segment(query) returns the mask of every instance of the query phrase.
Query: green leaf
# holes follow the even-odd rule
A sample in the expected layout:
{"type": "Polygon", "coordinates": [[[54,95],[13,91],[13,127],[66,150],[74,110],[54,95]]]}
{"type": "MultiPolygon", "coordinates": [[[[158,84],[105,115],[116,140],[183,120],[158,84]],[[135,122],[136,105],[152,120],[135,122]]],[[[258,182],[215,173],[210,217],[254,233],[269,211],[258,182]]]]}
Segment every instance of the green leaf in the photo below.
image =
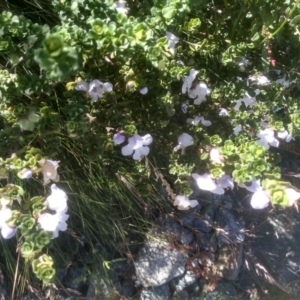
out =
{"type": "Polygon", "coordinates": [[[290,22],[290,25],[294,26],[298,24],[300,21],[300,15],[295,16],[290,22]]]}
{"type": "Polygon", "coordinates": [[[19,119],[18,122],[18,123],[22,130],[27,130],[32,131],[34,126],[27,118],[21,118],[23,119],[19,119]]]}
{"type": "Polygon", "coordinates": [[[204,152],[206,153],[202,153],[200,157],[201,160],[206,160],[208,158],[209,154],[208,152],[204,152]]]}
{"type": "Polygon", "coordinates": [[[38,114],[32,113],[30,115],[29,113],[28,119],[29,121],[35,123],[39,121],[40,117],[41,116],[36,115],[38,114]]]}
{"type": "Polygon", "coordinates": [[[260,37],[260,36],[259,32],[257,32],[252,36],[251,41],[257,41],[260,37]]]}
{"type": "Polygon", "coordinates": [[[168,6],[170,7],[166,7],[162,9],[162,13],[163,15],[166,19],[170,19],[174,16],[176,12],[176,8],[173,6],[168,6]]]}

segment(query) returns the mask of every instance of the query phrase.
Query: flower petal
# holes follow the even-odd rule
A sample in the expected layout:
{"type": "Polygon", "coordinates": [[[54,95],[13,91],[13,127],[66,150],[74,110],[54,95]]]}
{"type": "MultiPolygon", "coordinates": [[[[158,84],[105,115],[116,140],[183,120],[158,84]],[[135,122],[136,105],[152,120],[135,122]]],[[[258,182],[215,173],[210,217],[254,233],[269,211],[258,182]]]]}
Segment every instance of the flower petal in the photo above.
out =
{"type": "Polygon", "coordinates": [[[144,95],[148,93],[148,88],[146,87],[142,87],[144,88],[141,88],[139,92],[140,92],[140,94],[144,95]]]}
{"type": "Polygon", "coordinates": [[[252,195],[252,197],[250,203],[252,207],[252,208],[257,209],[263,209],[267,207],[270,201],[269,197],[266,195],[265,191],[261,190],[257,191],[252,195]]]}
{"type": "Polygon", "coordinates": [[[117,145],[122,144],[125,140],[125,136],[119,133],[115,133],[117,134],[114,134],[113,139],[114,143],[117,145]]]}
{"type": "Polygon", "coordinates": [[[227,109],[223,108],[220,108],[219,113],[220,116],[228,116],[228,112],[227,109]]]}
{"type": "Polygon", "coordinates": [[[153,141],[153,139],[151,135],[149,134],[144,135],[146,136],[142,136],[143,142],[144,140],[143,144],[146,145],[150,145],[153,141]]]}
{"type": "Polygon", "coordinates": [[[9,239],[16,235],[17,228],[12,228],[7,225],[6,225],[4,226],[3,226],[1,230],[1,234],[4,239],[9,239]]]}
{"type": "Polygon", "coordinates": [[[296,191],[292,188],[287,188],[286,187],[285,192],[288,198],[289,202],[289,206],[293,205],[295,201],[297,201],[300,197],[300,193],[296,191]]]}
{"type": "Polygon", "coordinates": [[[286,136],[286,142],[288,143],[292,141],[290,140],[294,140],[294,137],[290,134],[288,134],[287,138],[286,136]]]}
{"type": "Polygon", "coordinates": [[[234,135],[238,136],[237,135],[242,131],[242,125],[238,124],[240,125],[237,125],[237,126],[233,128],[233,131],[234,135]]]}
{"type": "Polygon", "coordinates": [[[51,195],[47,197],[47,202],[48,208],[57,212],[65,211],[67,208],[67,203],[68,197],[66,193],[62,190],[57,187],[56,184],[52,184],[51,187],[52,194],[51,195]]]}
{"type": "Polygon", "coordinates": [[[178,144],[184,146],[182,147],[187,147],[193,145],[194,143],[192,136],[190,136],[190,135],[186,133],[182,133],[178,138],[178,144]]]}
{"type": "Polygon", "coordinates": [[[210,174],[204,173],[206,174],[200,175],[193,173],[192,176],[196,182],[199,188],[200,189],[213,192],[213,193],[220,194],[224,194],[224,189],[221,187],[216,185],[215,181],[211,178],[210,174]]]}
{"type": "Polygon", "coordinates": [[[123,156],[127,156],[132,155],[133,151],[133,147],[132,144],[129,144],[127,145],[123,147],[122,147],[121,151],[123,156]]]}
{"type": "Polygon", "coordinates": [[[89,92],[90,97],[92,98],[94,102],[97,102],[100,95],[97,93],[93,92],[89,92]]]}
{"type": "Polygon", "coordinates": [[[103,91],[106,92],[111,92],[113,90],[113,86],[112,83],[108,82],[105,82],[103,85],[103,91]]]}
{"type": "Polygon", "coordinates": [[[133,159],[138,160],[142,157],[140,156],[148,155],[150,150],[148,146],[143,146],[143,147],[136,149],[134,155],[133,154],[133,159]]]}
{"type": "Polygon", "coordinates": [[[80,90],[85,91],[87,92],[89,88],[89,83],[85,81],[80,81],[75,87],[76,90],[80,90]]]}
{"type": "Polygon", "coordinates": [[[233,189],[234,187],[234,183],[231,177],[231,176],[224,174],[224,175],[216,180],[216,183],[224,189],[226,188],[230,188],[233,189]]]}
{"type": "Polygon", "coordinates": [[[189,75],[185,77],[184,77],[183,81],[182,92],[184,94],[188,91],[189,91],[191,87],[194,80],[195,80],[196,76],[198,73],[199,72],[193,69],[191,69],[189,75]]]}
{"type": "Polygon", "coordinates": [[[197,200],[192,200],[188,201],[190,202],[190,207],[192,207],[192,208],[197,206],[199,203],[197,200]]]}
{"type": "Polygon", "coordinates": [[[210,159],[213,163],[217,164],[221,164],[222,162],[222,157],[220,153],[220,148],[218,147],[213,147],[210,151],[210,159]]]}

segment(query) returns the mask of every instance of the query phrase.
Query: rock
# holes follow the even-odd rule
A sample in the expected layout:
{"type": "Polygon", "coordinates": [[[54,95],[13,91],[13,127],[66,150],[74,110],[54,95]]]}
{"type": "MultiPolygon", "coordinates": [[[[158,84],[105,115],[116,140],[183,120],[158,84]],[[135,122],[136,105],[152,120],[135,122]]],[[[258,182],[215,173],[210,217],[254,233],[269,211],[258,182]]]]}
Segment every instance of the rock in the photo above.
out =
{"type": "Polygon", "coordinates": [[[137,258],[135,261],[135,265],[137,280],[139,282],[145,287],[154,286],[159,286],[168,282],[174,278],[183,274],[185,270],[185,257],[183,253],[178,251],[166,242],[162,241],[148,241],[140,250],[137,258]]]}
{"type": "Polygon", "coordinates": [[[182,225],[188,228],[192,231],[198,231],[207,233],[212,231],[213,230],[215,215],[215,209],[211,204],[201,216],[199,215],[200,211],[200,209],[193,210],[192,212],[184,212],[180,214],[181,221],[182,225]]]}
{"type": "Polygon", "coordinates": [[[228,282],[223,281],[219,281],[213,289],[211,289],[204,294],[204,299],[209,300],[230,300],[235,299],[236,294],[237,296],[237,291],[235,287],[235,286],[228,282]]]}
{"type": "Polygon", "coordinates": [[[213,194],[212,197],[213,197],[213,201],[216,206],[221,206],[225,208],[230,209],[233,207],[233,200],[230,195],[228,195],[222,194],[224,195],[213,194]]]}
{"type": "Polygon", "coordinates": [[[170,300],[171,298],[171,293],[170,289],[169,284],[164,284],[160,286],[144,288],[141,293],[140,298],[142,300],[170,300]]]}
{"type": "Polygon", "coordinates": [[[78,266],[72,265],[68,270],[68,272],[64,279],[64,284],[65,286],[74,290],[80,293],[81,293],[85,286],[84,280],[82,276],[84,275],[85,271],[85,270],[83,266],[78,266]]]}
{"type": "Polygon", "coordinates": [[[178,213],[178,215],[180,218],[181,224],[184,226],[189,227],[187,228],[192,227],[192,225],[195,219],[200,217],[199,216],[200,212],[203,207],[203,205],[200,201],[199,204],[194,208],[190,209],[187,211],[182,211],[178,213]]]}
{"type": "Polygon", "coordinates": [[[189,230],[185,228],[177,221],[173,218],[169,216],[164,216],[160,222],[160,226],[155,230],[156,235],[158,234],[161,236],[170,236],[174,237],[176,241],[181,242],[179,243],[184,244],[188,245],[192,243],[193,239],[193,233],[189,230]]]}
{"type": "Polygon", "coordinates": [[[219,250],[218,255],[218,259],[214,267],[215,269],[214,275],[222,277],[228,280],[236,280],[240,271],[240,270],[242,263],[242,262],[243,247],[241,243],[239,246],[231,245],[230,246],[226,245],[222,246],[219,250]]]}
{"type": "Polygon", "coordinates": [[[195,219],[192,225],[192,229],[198,231],[205,233],[208,233],[212,231],[213,227],[205,220],[198,218],[199,219],[195,219]]]}
{"type": "Polygon", "coordinates": [[[195,233],[195,237],[198,244],[201,249],[209,251],[215,253],[217,250],[218,244],[217,246],[217,241],[216,236],[211,233],[195,233]]]}
{"type": "Polygon", "coordinates": [[[87,292],[86,299],[89,300],[99,299],[104,300],[113,300],[117,293],[116,289],[114,287],[111,283],[107,283],[105,280],[100,278],[94,277],[91,281],[87,292]]]}
{"type": "Polygon", "coordinates": [[[61,282],[64,280],[67,275],[68,271],[68,267],[64,267],[66,268],[56,268],[56,276],[58,281],[61,282]]]}
{"type": "Polygon", "coordinates": [[[244,226],[242,223],[237,220],[233,213],[231,213],[228,209],[220,208],[219,208],[217,212],[218,228],[219,226],[218,233],[218,241],[219,245],[226,244],[236,244],[241,243],[245,240],[244,226]]]}
{"type": "Polygon", "coordinates": [[[111,278],[113,279],[113,282],[120,295],[127,297],[131,297],[137,292],[135,286],[136,277],[135,272],[135,268],[133,262],[129,262],[124,260],[125,261],[117,261],[111,264],[111,269],[109,273],[111,278]]]}
{"type": "Polygon", "coordinates": [[[183,276],[175,278],[171,283],[174,288],[177,292],[179,292],[185,289],[198,281],[199,278],[192,272],[188,270],[187,270],[183,276]]]}
{"type": "Polygon", "coordinates": [[[261,218],[255,222],[259,222],[255,234],[256,237],[250,240],[250,246],[252,250],[247,256],[246,259],[252,262],[253,272],[260,275],[261,278],[269,278],[269,281],[275,281],[277,286],[279,282],[282,290],[288,291],[298,296],[300,292],[299,276],[300,254],[300,214],[296,211],[294,207],[290,208],[279,209],[259,217],[261,218]]]}
{"type": "Polygon", "coordinates": [[[120,295],[127,298],[131,298],[132,296],[136,294],[137,290],[135,286],[135,281],[129,279],[125,279],[122,283],[121,281],[121,288],[119,292],[120,295]]]}
{"type": "Polygon", "coordinates": [[[131,297],[138,292],[135,286],[135,282],[136,278],[135,273],[135,269],[133,263],[123,260],[121,261],[116,261],[111,263],[109,271],[106,274],[103,269],[99,268],[99,275],[91,279],[91,283],[88,288],[87,297],[89,299],[93,299],[96,295],[100,299],[112,299],[112,295],[119,295],[127,298],[131,297]],[[103,279],[106,278],[106,280],[103,279]]]}

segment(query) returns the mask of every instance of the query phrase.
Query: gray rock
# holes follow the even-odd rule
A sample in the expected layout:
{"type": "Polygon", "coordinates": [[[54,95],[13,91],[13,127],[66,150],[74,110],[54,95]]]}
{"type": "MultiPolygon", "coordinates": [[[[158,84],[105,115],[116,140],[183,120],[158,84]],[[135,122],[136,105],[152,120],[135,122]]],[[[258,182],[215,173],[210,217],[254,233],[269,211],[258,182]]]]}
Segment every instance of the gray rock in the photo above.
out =
{"type": "Polygon", "coordinates": [[[159,286],[168,282],[174,278],[183,274],[185,270],[185,258],[184,254],[180,252],[175,249],[170,249],[168,243],[163,241],[148,241],[140,251],[139,251],[137,259],[135,260],[135,264],[137,280],[139,282],[145,287],[154,286],[159,286]]]}
{"type": "Polygon", "coordinates": [[[107,282],[103,279],[95,277],[91,281],[90,285],[89,285],[86,297],[87,300],[99,299],[104,300],[114,300],[117,294],[116,290],[112,284],[107,282]]]}
{"type": "Polygon", "coordinates": [[[136,276],[135,275],[135,269],[133,263],[125,260],[114,261],[110,265],[110,269],[106,271],[101,267],[98,268],[98,275],[94,275],[94,277],[90,279],[90,283],[87,294],[87,299],[93,299],[93,297],[97,297],[102,300],[111,299],[117,295],[123,296],[129,298],[133,296],[137,291],[135,285],[136,276]]]}
{"type": "Polygon", "coordinates": [[[196,240],[198,244],[201,249],[209,251],[214,253],[216,252],[218,247],[217,240],[215,235],[211,233],[195,233],[196,240]]]}
{"type": "Polygon", "coordinates": [[[136,290],[135,283],[136,282],[130,279],[125,279],[121,284],[121,288],[119,292],[120,295],[126,297],[126,298],[130,298],[134,295],[135,295],[137,291],[136,290]]]}
{"type": "Polygon", "coordinates": [[[230,300],[235,299],[236,294],[237,296],[237,291],[235,287],[235,286],[228,282],[221,281],[217,283],[217,284],[213,290],[205,293],[203,298],[206,300],[230,300]]]}
{"type": "Polygon", "coordinates": [[[156,228],[156,234],[158,234],[161,236],[165,235],[172,236],[178,241],[182,244],[184,244],[189,245],[193,240],[193,233],[189,230],[185,228],[177,221],[173,218],[169,216],[164,216],[161,221],[159,228],[156,228]]]}
{"type": "Polygon", "coordinates": [[[80,292],[83,290],[84,286],[85,285],[83,276],[85,272],[85,270],[83,266],[74,266],[76,265],[72,266],[68,269],[68,272],[64,279],[64,284],[65,286],[74,290],[80,292]]]}
{"type": "Polygon", "coordinates": [[[199,218],[199,216],[200,212],[203,207],[203,205],[200,201],[199,204],[194,208],[190,209],[187,211],[182,211],[178,214],[180,218],[181,224],[184,226],[188,227],[192,227],[193,221],[194,223],[195,218],[199,218]]]}
{"type": "Polygon", "coordinates": [[[246,259],[251,262],[255,273],[260,275],[261,278],[269,278],[268,282],[273,281],[282,289],[290,292],[298,296],[300,292],[299,278],[300,252],[300,214],[292,207],[290,208],[278,209],[265,215],[260,216],[259,225],[255,233],[256,238],[252,239],[250,246],[252,250],[251,253],[247,253],[246,259]]]}
{"type": "Polygon", "coordinates": [[[224,195],[212,194],[213,201],[216,206],[221,206],[225,208],[230,209],[233,207],[233,199],[228,195],[224,195]]]}
{"type": "Polygon", "coordinates": [[[192,224],[192,229],[198,231],[205,233],[207,233],[211,232],[213,228],[211,224],[203,218],[204,219],[198,218],[194,220],[192,224]]]}
{"type": "Polygon", "coordinates": [[[219,276],[224,278],[228,280],[236,280],[240,271],[242,264],[243,245],[241,243],[239,246],[231,245],[230,246],[226,245],[222,246],[218,252],[218,259],[214,267],[215,267],[215,276],[219,276]]]}
{"type": "Polygon", "coordinates": [[[163,284],[163,285],[155,287],[152,287],[144,288],[141,293],[140,298],[142,300],[170,300],[171,298],[171,293],[170,289],[169,284],[163,284]]]}
{"type": "Polygon", "coordinates": [[[220,208],[217,213],[218,227],[219,227],[218,234],[218,239],[219,245],[226,244],[234,244],[241,243],[244,241],[245,237],[244,228],[244,224],[236,219],[236,218],[233,213],[232,213],[227,209],[220,208]]]}
{"type": "Polygon", "coordinates": [[[188,270],[187,270],[185,274],[181,277],[175,278],[171,283],[175,290],[178,292],[182,291],[191,285],[197,282],[199,278],[192,272],[188,270]]]}

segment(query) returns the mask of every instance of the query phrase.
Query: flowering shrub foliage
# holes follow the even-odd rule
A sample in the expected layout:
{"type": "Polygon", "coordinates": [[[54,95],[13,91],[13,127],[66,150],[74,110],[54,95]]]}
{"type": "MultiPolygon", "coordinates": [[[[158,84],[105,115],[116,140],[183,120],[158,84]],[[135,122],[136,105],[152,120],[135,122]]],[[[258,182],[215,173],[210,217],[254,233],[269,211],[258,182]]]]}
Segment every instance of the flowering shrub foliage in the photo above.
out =
{"type": "Polygon", "coordinates": [[[67,228],[67,194],[53,183],[61,180],[57,170],[65,164],[60,157],[62,134],[67,134],[71,139],[78,140],[87,148],[91,157],[100,154],[99,159],[117,170],[113,157],[123,156],[131,162],[130,167],[139,169],[140,174],[149,175],[143,156],[148,156],[149,161],[162,159],[163,163],[157,165],[163,175],[174,180],[175,196],[172,201],[181,210],[196,206],[198,201],[187,199],[191,191],[189,184],[193,179],[200,189],[223,195],[227,189],[242,188],[253,193],[250,204],[256,209],[263,209],[271,203],[285,206],[293,204],[300,196],[288,183],[282,181],[277,155],[268,151],[270,147],[277,147],[283,142],[291,142],[300,136],[300,109],[297,72],[292,70],[298,61],[300,1],[259,1],[251,4],[247,0],[226,2],[183,0],[138,1],[52,0],[53,10],[60,21],[54,26],[35,23],[25,15],[16,15],[4,10],[0,16],[0,59],[8,58],[9,64],[0,68],[0,114],[1,120],[0,143],[0,175],[2,179],[0,221],[1,236],[6,239],[21,235],[21,255],[27,259],[37,277],[48,285],[55,277],[52,258],[43,251],[51,241],[67,228]],[[44,186],[51,184],[51,194],[27,197],[26,192],[12,180],[19,178],[23,180],[41,179],[44,186]],[[163,167],[167,160],[168,168],[163,167]]]}

